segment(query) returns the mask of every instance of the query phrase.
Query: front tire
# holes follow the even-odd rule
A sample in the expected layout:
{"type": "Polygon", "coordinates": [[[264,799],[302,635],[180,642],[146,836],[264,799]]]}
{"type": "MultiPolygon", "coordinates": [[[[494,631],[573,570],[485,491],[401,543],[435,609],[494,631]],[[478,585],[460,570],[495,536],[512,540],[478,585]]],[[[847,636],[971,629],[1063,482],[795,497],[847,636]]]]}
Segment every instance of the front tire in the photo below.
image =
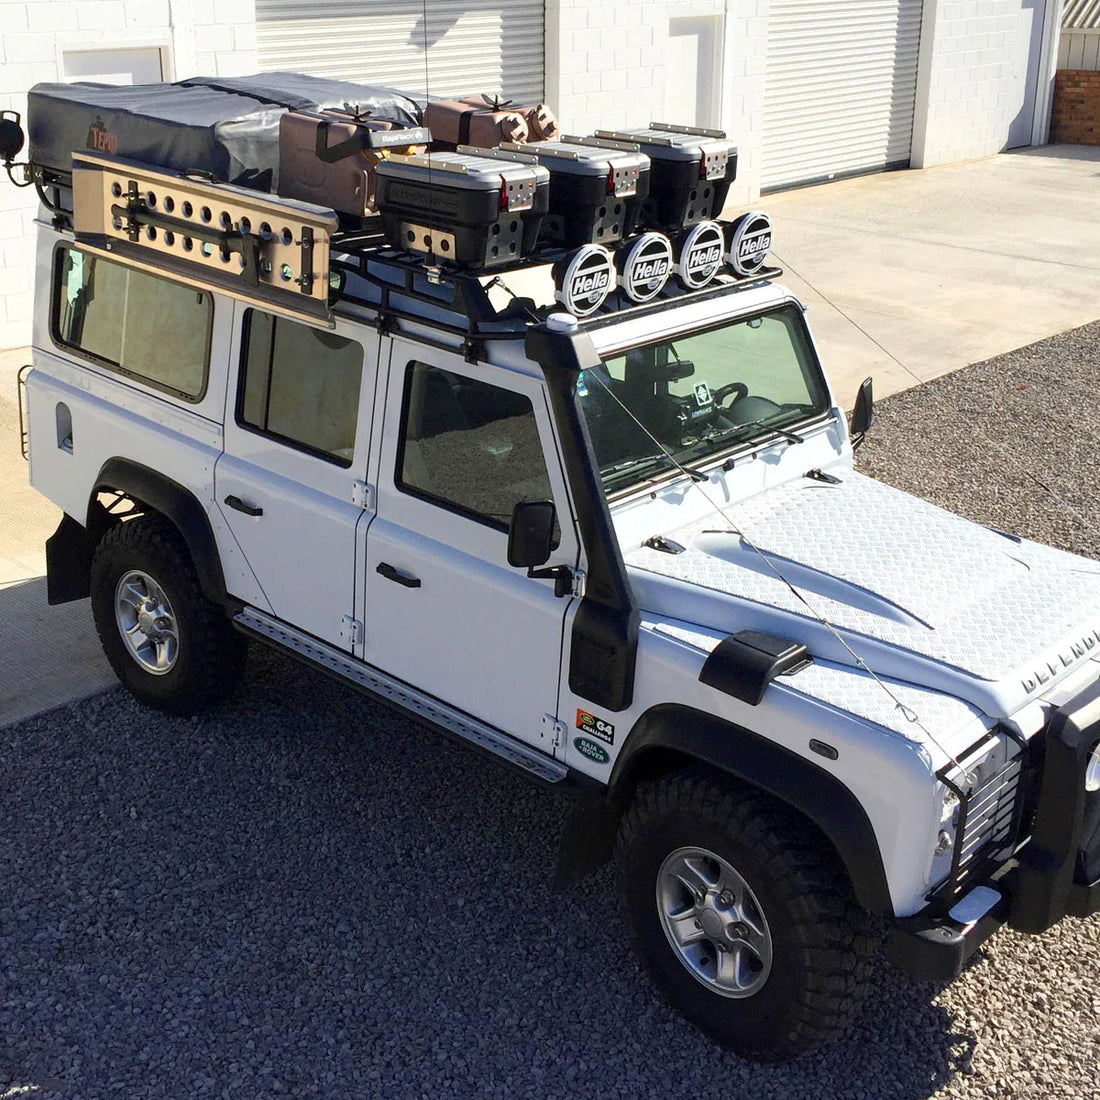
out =
{"type": "Polygon", "coordinates": [[[622,819],[616,853],[618,882],[637,951],[658,988],[677,1011],[705,1032],[747,1059],[770,1062],[793,1059],[842,1034],[853,1016],[871,964],[868,928],[837,858],[807,822],[769,797],[740,787],[713,773],[691,770],[640,786],[622,819]]]}
{"type": "Polygon", "coordinates": [[[165,517],[152,515],[117,524],[106,532],[96,548],[91,571],[91,599],[94,621],[104,652],[121,682],[142,702],[167,713],[191,715],[228,696],[240,681],[246,650],[246,640],[233,630],[222,608],[204,597],[188,549],[174,526],[165,517]]]}

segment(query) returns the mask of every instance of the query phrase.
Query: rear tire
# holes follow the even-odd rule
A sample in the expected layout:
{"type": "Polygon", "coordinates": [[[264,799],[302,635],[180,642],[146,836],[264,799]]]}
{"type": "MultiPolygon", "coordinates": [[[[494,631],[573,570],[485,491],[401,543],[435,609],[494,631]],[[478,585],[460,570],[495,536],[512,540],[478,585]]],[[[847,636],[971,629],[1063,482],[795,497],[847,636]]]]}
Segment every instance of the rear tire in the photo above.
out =
{"type": "Polygon", "coordinates": [[[223,609],[203,595],[191,558],[176,528],[163,516],[144,516],[110,527],[97,545],[91,569],[91,599],[94,621],[104,652],[121,682],[141,701],[159,710],[180,715],[193,714],[230,695],[241,679],[247,646],[244,638],[233,629],[223,609]]]}
{"type": "Polygon", "coordinates": [[[768,1062],[792,1060],[841,1035],[852,1020],[872,964],[867,916],[856,905],[848,879],[831,849],[806,821],[770,797],[742,788],[714,773],[691,769],[640,787],[622,819],[616,853],[618,882],[637,951],[658,988],[675,1009],[709,1035],[747,1059],[768,1062]]]}

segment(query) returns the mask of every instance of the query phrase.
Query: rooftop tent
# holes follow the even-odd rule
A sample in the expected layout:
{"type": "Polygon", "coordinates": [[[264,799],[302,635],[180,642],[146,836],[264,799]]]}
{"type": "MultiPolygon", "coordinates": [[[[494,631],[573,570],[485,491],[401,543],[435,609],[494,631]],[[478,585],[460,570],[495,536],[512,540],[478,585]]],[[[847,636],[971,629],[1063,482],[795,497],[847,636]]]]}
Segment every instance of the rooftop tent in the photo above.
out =
{"type": "Polygon", "coordinates": [[[416,124],[415,104],[400,92],[297,74],[267,73],[241,78],[197,78],[173,84],[118,86],[90,83],[38,84],[31,89],[28,100],[29,156],[34,164],[68,173],[73,151],[90,150],[165,168],[209,173],[221,180],[271,191],[277,186],[280,118],[288,108],[315,109],[349,103],[389,118],[416,124]]]}

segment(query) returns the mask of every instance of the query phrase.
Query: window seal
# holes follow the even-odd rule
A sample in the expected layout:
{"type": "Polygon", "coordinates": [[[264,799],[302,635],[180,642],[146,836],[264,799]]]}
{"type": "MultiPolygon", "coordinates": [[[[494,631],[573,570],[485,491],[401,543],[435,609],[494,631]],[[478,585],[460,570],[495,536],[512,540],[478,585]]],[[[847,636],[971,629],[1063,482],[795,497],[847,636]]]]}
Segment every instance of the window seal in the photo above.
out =
{"type": "MultiPolygon", "coordinates": [[[[249,306],[245,310],[241,325],[241,338],[238,358],[237,387],[234,409],[234,421],[237,427],[251,434],[274,441],[287,448],[319,459],[342,469],[350,469],[354,464],[354,455],[346,460],[330,452],[266,428],[262,428],[243,420],[244,392],[247,380],[247,363],[252,314],[260,312],[274,321],[285,320],[289,323],[302,323],[249,306]]],[[[269,368],[265,408],[269,408],[271,389],[271,372],[269,368]]],[[[362,350],[364,367],[366,362],[366,350],[358,340],[347,338],[362,350]]],[[[358,440],[359,428],[357,408],[356,415],[355,435],[358,440]]],[[[273,339],[269,367],[274,363],[274,343],[273,339]]],[[[362,387],[362,372],[360,378],[360,394],[362,387]]]]}
{"type": "MultiPolygon", "coordinates": [[[[394,484],[399,492],[506,535],[511,524],[507,521],[498,521],[484,513],[480,513],[449,500],[435,496],[423,490],[405,483],[402,476],[407,440],[407,420],[411,398],[413,371],[417,366],[447,371],[453,374],[459,373],[447,368],[413,359],[407,362],[402,387],[402,396],[394,474],[394,484]]],[[[516,393],[531,404],[531,416],[535,417],[534,405],[526,395],[502,386],[498,388],[510,393],[516,393]]],[[[474,381],[482,382],[487,385],[496,385],[470,375],[463,375],[474,381]]]]}
{"type": "Polygon", "coordinates": [[[187,284],[103,257],[97,253],[88,251],[71,242],[62,241],[55,244],[51,285],[50,317],[49,330],[51,339],[57,348],[120,377],[182,401],[190,405],[199,405],[206,399],[209,387],[215,305],[215,296],[210,290],[191,287],[187,284]],[[170,284],[175,287],[184,287],[207,296],[209,301],[207,316],[202,385],[197,395],[160,383],[82,348],[61,338],[59,323],[62,265],[61,254],[76,251],[97,261],[102,261],[170,284]]]}

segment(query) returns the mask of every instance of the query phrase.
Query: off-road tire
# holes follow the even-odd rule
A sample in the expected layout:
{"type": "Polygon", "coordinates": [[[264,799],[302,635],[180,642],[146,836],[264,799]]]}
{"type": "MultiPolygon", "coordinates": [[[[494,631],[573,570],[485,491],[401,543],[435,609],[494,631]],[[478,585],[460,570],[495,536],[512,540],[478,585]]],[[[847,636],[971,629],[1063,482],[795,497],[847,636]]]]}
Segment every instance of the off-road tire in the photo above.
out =
{"type": "Polygon", "coordinates": [[[617,879],[636,948],[655,983],[672,1006],[700,1029],[745,1058],[765,1062],[788,1061],[841,1035],[852,1019],[873,964],[869,918],[856,905],[847,876],[834,853],[809,823],[775,800],[708,771],[691,769],[639,786],[621,821],[616,848],[617,879]],[[756,895],[772,935],[772,967],[759,991],[740,999],[725,997],[698,981],[669,943],[658,915],[657,880],[664,859],[679,848],[701,846],[721,857],[737,871],[756,895]]]}
{"type": "Polygon", "coordinates": [[[197,713],[227,698],[238,685],[244,668],[247,644],[244,638],[232,628],[224,610],[203,595],[188,549],[174,525],[163,516],[151,515],[120,523],[108,529],[96,547],[91,570],[91,600],[93,616],[102,647],[118,678],[139,700],[156,709],[181,716],[197,713]],[[119,580],[131,570],[140,570],[155,579],[169,600],[175,616],[179,647],[173,668],[161,675],[153,674],[141,666],[124,643],[115,614],[115,593],[119,580]]]}

